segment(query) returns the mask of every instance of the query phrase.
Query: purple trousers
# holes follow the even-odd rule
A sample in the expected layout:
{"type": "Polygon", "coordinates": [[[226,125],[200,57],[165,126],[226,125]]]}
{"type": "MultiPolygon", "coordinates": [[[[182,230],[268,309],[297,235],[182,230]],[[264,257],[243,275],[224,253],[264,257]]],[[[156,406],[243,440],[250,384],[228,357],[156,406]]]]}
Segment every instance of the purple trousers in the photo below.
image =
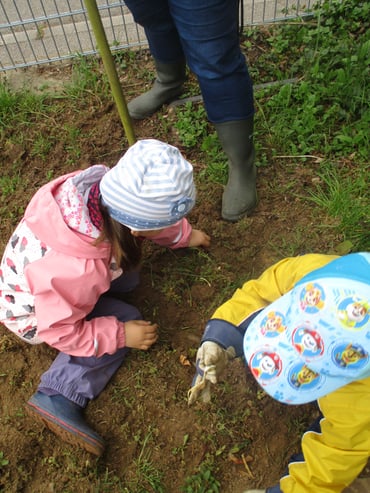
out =
{"type": "MultiPolygon", "coordinates": [[[[86,407],[89,401],[98,396],[105,387],[110,379],[122,364],[129,349],[123,347],[113,354],[106,354],[100,357],[77,357],[60,352],[48,370],[42,375],[38,390],[49,395],[60,394],[82,407],[86,407]]],[[[133,290],[139,282],[139,274],[135,271],[123,274],[124,275],[112,282],[110,290],[100,297],[93,310],[86,319],[103,316],[116,316],[121,322],[143,319],[140,313],[135,307],[120,300],[115,295],[133,290]]]]}

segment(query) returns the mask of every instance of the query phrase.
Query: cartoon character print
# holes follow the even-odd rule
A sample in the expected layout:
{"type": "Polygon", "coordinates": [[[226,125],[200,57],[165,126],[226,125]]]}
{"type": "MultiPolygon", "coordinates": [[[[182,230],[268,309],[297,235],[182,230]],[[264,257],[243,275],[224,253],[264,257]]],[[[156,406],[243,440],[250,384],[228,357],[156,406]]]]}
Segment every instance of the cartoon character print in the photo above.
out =
{"type": "Polygon", "coordinates": [[[276,378],[279,376],[282,370],[282,361],[280,357],[277,353],[272,351],[268,349],[263,349],[254,353],[251,357],[249,362],[249,366],[253,374],[258,381],[263,385],[276,378]]]}
{"type": "Polygon", "coordinates": [[[309,327],[303,326],[298,326],[293,332],[292,337],[292,341],[293,345],[298,352],[305,358],[315,358],[322,355],[324,351],[324,342],[318,332],[309,327]]]}
{"type": "Polygon", "coordinates": [[[311,390],[319,385],[322,378],[320,375],[308,367],[306,363],[300,362],[292,367],[288,375],[288,381],[291,386],[296,389],[305,390],[311,390]]]}
{"type": "Polygon", "coordinates": [[[355,369],[357,370],[362,368],[368,363],[369,355],[361,345],[352,343],[342,343],[333,347],[332,355],[332,359],[336,365],[340,368],[345,369],[355,369]]]}
{"type": "Polygon", "coordinates": [[[322,288],[319,284],[315,283],[308,283],[305,287],[300,294],[300,304],[301,308],[304,312],[312,314],[317,313],[324,307],[325,294],[322,288]]]}
{"type": "Polygon", "coordinates": [[[353,329],[361,329],[369,322],[370,314],[370,303],[366,300],[355,297],[357,296],[352,296],[344,299],[338,305],[338,317],[341,322],[345,327],[353,329]]]}
{"type": "Polygon", "coordinates": [[[276,337],[287,329],[286,328],[284,317],[282,313],[275,311],[270,311],[263,319],[261,323],[260,329],[262,334],[267,337],[276,337]]]}

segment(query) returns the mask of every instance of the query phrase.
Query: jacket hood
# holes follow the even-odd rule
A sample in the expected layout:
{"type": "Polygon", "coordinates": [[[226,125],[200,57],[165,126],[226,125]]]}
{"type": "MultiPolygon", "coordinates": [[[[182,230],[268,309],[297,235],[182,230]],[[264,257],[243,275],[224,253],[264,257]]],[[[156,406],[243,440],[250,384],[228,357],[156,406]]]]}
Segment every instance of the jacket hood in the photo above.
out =
{"type": "MultiPolygon", "coordinates": [[[[106,258],[111,246],[107,243],[102,243],[97,246],[92,244],[94,239],[71,229],[66,223],[54,195],[58,187],[68,179],[74,177],[83,171],[80,170],[60,177],[46,184],[38,190],[31,200],[25,212],[24,219],[26,223],[39,240],[43,242],[54,250],[63,254],[83,258],[106,258]]],[[[101,165],[102,171],[102,176],[106,171],[106,167],[101,165]]]]}

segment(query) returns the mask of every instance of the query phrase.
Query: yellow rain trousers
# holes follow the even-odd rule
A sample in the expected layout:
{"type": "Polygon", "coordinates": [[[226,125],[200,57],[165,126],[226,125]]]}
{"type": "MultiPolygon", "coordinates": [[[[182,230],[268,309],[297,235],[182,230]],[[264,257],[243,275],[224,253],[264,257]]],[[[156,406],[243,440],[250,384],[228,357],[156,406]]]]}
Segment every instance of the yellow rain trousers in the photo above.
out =
{"type": "Polygon", "coordinates": [[[280,488],[285,493],[339,493],[357,477],[365,466],[370,455],[370,377],[352,383],[318,400],[319,406],[324,417],[321,421],[321,433],[308,432],[303,435],[302,442],[302,450],[305,461],[289,464],[289,474],[281,479],[280,488]]]}

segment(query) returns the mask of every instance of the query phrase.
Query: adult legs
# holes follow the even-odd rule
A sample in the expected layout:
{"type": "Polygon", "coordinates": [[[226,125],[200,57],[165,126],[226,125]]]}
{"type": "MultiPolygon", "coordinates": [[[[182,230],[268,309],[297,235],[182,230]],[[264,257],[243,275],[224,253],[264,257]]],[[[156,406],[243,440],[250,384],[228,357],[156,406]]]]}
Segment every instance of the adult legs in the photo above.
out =
{"type": "MultiPolygon", "coordinates": [[[[211,0],[200,2],[196,0],[128,0],[127,4],[133,14],[136,21],[144,27],[154,59],[168,65],[182,62],[184,56],[190,68],[197,76],[209,120],[214,124],[222,146],[229,160],[229,177],[223,196],[222,215],[225,220],[235,221],[252,210],[256,204],[256,172],[254,164],[253,125],[254,106],[253,101],[253,88],[245,60],[240,49],[238,34],[238,0],[211,0]]],[[[153,104],[149,110],[162,104],[162,99],[158,98],[157,104],[153,104]]],[[[141,115],[146,117],[145,104],[141,115]]],[[[156,93],[152,92],[152,99],[156,100],[156,93]]]]}
{"type": "Polygon", "coordinates": [[[197,75],[208,117],[214,124],[223,149],[228,158],[229,171],[227,184],[224,191],[222,205],[222,218],[234,222],[249,213],[256,206],[256,172],[254,164],[253,123],[254,108],[253,99],[253,88],[244,56],[241,54],[238,32],[238,0],[210,0],[206,2],[198,2],[194,0],[169,0],[172,15],[177,28],[189,68],[197,75]]]}

